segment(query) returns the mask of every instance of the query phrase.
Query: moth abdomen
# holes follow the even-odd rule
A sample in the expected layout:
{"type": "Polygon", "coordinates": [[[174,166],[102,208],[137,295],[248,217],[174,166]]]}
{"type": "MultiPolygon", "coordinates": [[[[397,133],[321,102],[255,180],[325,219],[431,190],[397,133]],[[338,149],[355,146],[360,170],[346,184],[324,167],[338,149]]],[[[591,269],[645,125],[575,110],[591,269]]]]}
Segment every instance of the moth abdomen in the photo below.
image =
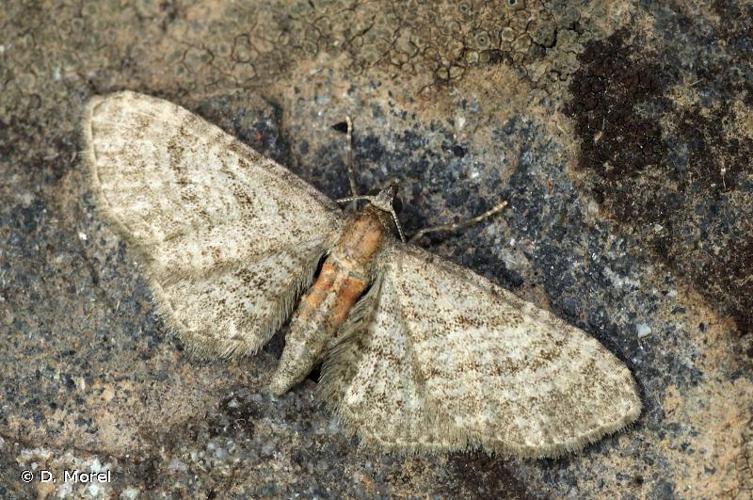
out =
{"type": "Polygon", "coordinates": [[[384,239],[385,228],[376,211],[368,207],[363,210],[346,225],[338,242],[324,261],[314,282],[302,298],[293,316],[290,329],[286,337],[286,345],[277,370],[273,377],[272,387],[274,392],[284,391],[301,381],[326,355],[326,347],[335,343],[340,329],[345,324],[355,304],[364,294],[370,285],[369,278],[375,257],[384,239]]]}

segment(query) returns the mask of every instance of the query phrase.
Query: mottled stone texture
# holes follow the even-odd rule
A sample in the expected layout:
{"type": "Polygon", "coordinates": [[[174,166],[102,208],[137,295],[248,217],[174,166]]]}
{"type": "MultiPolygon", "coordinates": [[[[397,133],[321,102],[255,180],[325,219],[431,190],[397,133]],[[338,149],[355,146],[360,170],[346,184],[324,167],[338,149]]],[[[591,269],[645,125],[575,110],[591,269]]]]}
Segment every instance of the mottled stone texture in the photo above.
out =
{"type": "Polygon", "coordinates": [[[750,2],[379,2],[118,2],[10,2],[0,10],[0,365],[0,497],[158,495],[373,497],[393,495],[609,497],[752,497],[753,471],[753,276],[753,111],[753,8],[750,2]],[[126,88],[166,97],[198,113],[282,163],[332,197],[346,194],[343,136],[328,128],[349,113],[356,124],[355,153],[362,190],[395,176],[402,179],[406,230],[468,217],[507,198],[511,208],[495,220],[456,235],[426,238],[426,247],[484,275],[589,332],[631,367],[642,389],[646,410],[635,426],[576,455],[553,461],[516,461],[475,453],[423,458],[359,450],[312,400],[315,378],[277,401],[265,391],[280,343],[256,357],[235,362],[200,362],[187,355],[155,314],[149,289],[132,253],[96,212],[81,167],[79,124],[83,103],[92,95],[126,88]],[[21,471],[34,467],[62,474],[62,470],[112,471],[112,484],[21,482],[21,471]]]}

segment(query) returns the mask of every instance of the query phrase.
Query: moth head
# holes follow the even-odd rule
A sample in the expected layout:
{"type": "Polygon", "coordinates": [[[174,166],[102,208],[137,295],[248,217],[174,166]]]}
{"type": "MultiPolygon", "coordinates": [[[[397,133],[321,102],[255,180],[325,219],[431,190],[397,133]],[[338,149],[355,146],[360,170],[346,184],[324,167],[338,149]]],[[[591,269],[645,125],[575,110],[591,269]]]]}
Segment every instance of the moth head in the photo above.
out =
{"type": "Polygon", "coordinates": [[[373,207],[382,211],[389,215],[394,223],[401,240],[406,241],[397,215],[402,211],[402,202],[399,196],[399,183],[397,179],[390,179],[385,185],[364,197],[373,207]]]}
{"type": "MultiPolygon", "coordinates": [[[[397,179],[390,179],[385,185],[378,189],[371,191],[365,195],[361,195],[338,199],[337,203],[343,203],[361,200],[365,200],[369,202],[370,206],[385,215],[387,220],[386,224],[389,224],[390,220],[394,223],[401,240],[405,243],[405,237],[397,216],[402,209],[402,202],[398,195],[399,187],[399,183],[397,179]]],[[[379,217],[384,222],[385,217],[379,217]]]]}
{"type": "Polygon", "coordinates": [[[387,212],[394,212],[398,215],[402,210],[402,202],[399,196],[399,181],[396,179],[390,179],[384,186],[373,190],[367,193],[368,201],[375,207],[387,212]]]}

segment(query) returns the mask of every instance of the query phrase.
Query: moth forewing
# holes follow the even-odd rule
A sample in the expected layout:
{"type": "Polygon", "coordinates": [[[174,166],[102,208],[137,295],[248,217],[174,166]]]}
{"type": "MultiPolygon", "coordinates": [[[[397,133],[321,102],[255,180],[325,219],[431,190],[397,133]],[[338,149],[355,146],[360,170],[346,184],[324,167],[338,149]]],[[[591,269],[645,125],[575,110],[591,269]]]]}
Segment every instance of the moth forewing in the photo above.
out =
{"type": "Polygon", "coordinates": [[[299,290],[309,287],[316,266],[342,225],[341,211],[336,204],[274,162],[263,157],[214,126],[173,103],[132,92],[123,92],[92,99],[86,110],[83,127],[86,156],[90,178],[100,211],[115,223],[121,234],[139,250],[152,286],[157,306],[163,317],[192,349],[204,354],[235,355],[257,352],[295,308],[299,290]],[[296,218],[293,213],[306,214],[296,218]]]}
{"type": "Polygon", "coordinates": [[[319,392],[351,432],[359,434],[363,442],[391,450],[435,452],[480,447],[488,451],[527,457],[555,456],[578,449],[636,420],[642,407],[634,379],[626,367],[592,337],[481,277],[395,238],[399,224],[391,203],[396,191],[392,185],[379,192],[364,209],[346,218],[333,202],[278,164],[262,156],[206,121],[167,101],[128,91],[91,100],[84,119],[85,148],[91,183],[100,210],[115,223],[123,236],[140,250],[160,313],[186,343],[202,353],[229,355],[257,352],[292,314],[281,361],[272,379],[272,392],[283,393],[302,380],[317,363],[324,362],[319,392]]]}

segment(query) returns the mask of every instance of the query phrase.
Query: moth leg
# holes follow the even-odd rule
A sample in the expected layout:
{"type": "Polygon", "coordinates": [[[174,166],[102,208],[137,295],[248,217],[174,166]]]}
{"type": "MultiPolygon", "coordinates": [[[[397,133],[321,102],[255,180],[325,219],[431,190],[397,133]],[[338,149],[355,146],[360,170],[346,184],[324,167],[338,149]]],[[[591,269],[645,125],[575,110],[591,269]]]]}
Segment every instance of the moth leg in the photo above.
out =
{"type": "Polygon", "coordinates": [[[459,231],[478,223],[502,211],[507,205],[507,201],[503,201],[491,209],[479,215],[465,221],[457,223],[446,224],[433,226],[419,230],[409,239],[409,243],[414,243],[423,236],[429,233],[442,231],[449,232],[459,231]]]}

